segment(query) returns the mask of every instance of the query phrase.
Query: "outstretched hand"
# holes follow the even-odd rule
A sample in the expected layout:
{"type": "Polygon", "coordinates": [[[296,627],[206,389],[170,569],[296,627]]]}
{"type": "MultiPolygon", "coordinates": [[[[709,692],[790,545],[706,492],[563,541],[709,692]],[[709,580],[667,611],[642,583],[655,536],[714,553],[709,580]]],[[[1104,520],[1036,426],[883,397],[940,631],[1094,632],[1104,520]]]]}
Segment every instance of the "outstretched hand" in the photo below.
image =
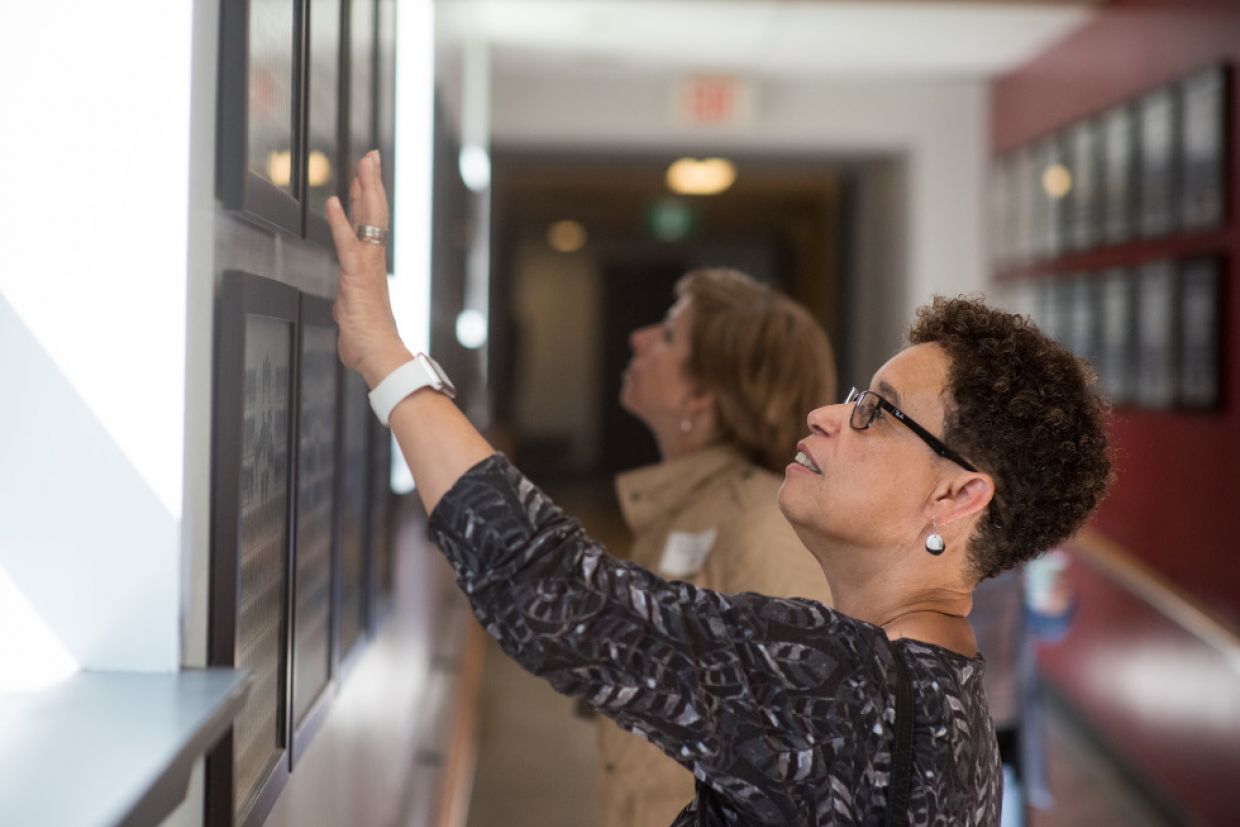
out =
{"type": "Polygon", "coordinates": [[[391,307],[384,245],[358,240],[356,226],[370,225],[389,230],[389,214],[386,197],[380,177],[380,160],[378,151],[372,150],[359,161],[355,178],[350,187],[350,216],[346,214],[338,198],[332,197],[327,204],[327,216],[340,263],[339,284],[333,315],[339,327],[338,353],[345,366],[361,374],[371,388],[397,367],[410,359],[411,355],[400,339],[391,307]]]}

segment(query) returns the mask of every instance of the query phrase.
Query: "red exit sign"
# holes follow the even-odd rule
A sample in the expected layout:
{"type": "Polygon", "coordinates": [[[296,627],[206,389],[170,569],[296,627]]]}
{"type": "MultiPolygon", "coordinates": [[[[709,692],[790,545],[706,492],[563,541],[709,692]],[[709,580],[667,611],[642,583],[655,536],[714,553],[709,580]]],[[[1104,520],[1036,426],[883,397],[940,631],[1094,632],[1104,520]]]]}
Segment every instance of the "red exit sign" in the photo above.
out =
{"type": "Polygon", "coordinates": [[[674,96],[674,118],[681,124],[692,126],[733,126],[747,123],[751,118],[753,106],[753,90],[751,82],[730,75],[708,74],[699,74],[684,77],[677,83],[674,96]]]}

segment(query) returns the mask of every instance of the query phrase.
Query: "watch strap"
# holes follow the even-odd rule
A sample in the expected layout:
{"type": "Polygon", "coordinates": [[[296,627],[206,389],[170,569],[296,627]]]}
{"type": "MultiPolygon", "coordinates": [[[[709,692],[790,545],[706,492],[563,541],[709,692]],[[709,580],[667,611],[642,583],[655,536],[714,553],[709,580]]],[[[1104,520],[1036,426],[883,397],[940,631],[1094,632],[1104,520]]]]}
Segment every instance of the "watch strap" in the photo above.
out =
{"type": "Polygon", "coordinates": [[[425,353],[418,353],[413,359],[403,364],[391,372],[369,394],[369,399],[372,409],[383,425],[388,426],[391,413],[400,402],[418,390],[427,387],[440,391],[446,390],[442,375],[442,370],[436,370],[437,366],[425,353]]]}

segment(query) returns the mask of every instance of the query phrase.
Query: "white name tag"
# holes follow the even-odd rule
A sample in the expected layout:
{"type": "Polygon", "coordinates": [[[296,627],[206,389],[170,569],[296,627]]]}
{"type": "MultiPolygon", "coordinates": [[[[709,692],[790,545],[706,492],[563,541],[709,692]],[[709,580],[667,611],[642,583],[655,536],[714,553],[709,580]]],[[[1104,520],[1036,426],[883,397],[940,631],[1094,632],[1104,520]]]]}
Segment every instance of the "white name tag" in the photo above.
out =
{"type": "Polygon", "coordinates": [[[692,576],[701,569],[717,537],[717,530],[713,528],[702,532],[670,532],[667,539],[659,565],[659,572],[667,577],[682,578],[692,576]]]}

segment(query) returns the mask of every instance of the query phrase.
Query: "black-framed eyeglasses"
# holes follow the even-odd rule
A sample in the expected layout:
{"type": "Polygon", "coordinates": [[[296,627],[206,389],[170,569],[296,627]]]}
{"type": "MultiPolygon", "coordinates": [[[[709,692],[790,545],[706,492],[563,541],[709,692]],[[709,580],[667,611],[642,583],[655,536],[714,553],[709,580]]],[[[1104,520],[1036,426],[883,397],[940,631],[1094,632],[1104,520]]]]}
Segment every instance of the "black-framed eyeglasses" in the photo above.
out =
{"type": "Polygon", "coordinates": [[[880,409],[885,410],[915,433],[937,454],[956,463],[968,471],[978,471],[974,466],[898,408],[873,391],[858,391],[855,387],[850,390],[844,404],[854,404],[850,417],[850,426],[856,430],[868,429],[877,415],[880,409]]]}

